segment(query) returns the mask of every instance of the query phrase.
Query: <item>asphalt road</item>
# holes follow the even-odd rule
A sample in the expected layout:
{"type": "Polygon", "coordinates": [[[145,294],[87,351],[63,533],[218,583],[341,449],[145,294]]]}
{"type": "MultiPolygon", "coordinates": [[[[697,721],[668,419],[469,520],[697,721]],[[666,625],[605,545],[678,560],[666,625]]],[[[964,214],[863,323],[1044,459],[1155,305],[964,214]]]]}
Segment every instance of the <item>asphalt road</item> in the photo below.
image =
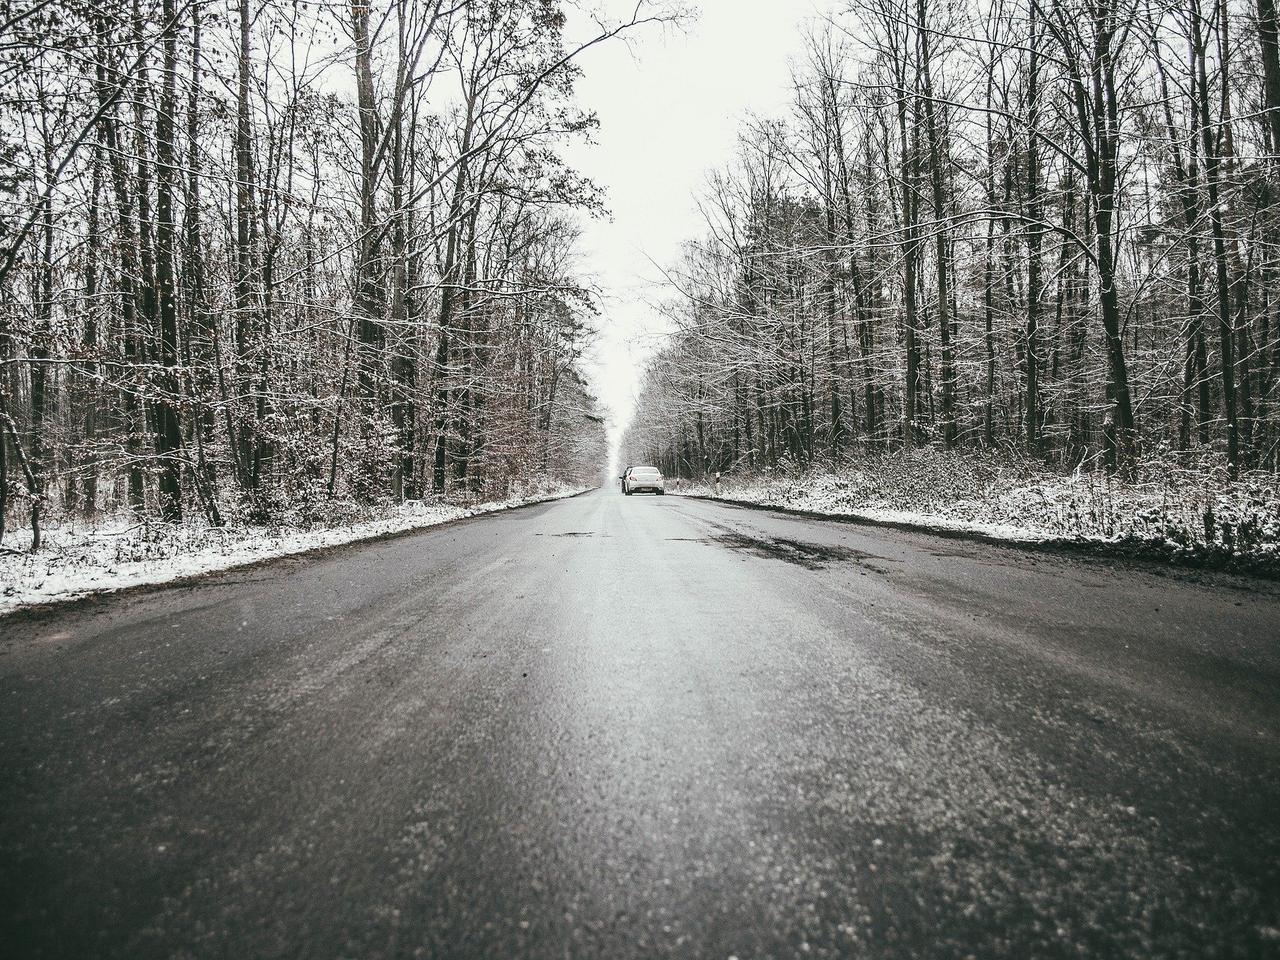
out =
{"type": "Polygon", "coordinates": [[[627,498],[605,491],[393,539],[210,577],[196,585],[129,594],[0,623],[0,957],[570,958],[957,957],[1280,957],[1280,590],[1252,580],[1185,575],[672,498],[627,498]]]}

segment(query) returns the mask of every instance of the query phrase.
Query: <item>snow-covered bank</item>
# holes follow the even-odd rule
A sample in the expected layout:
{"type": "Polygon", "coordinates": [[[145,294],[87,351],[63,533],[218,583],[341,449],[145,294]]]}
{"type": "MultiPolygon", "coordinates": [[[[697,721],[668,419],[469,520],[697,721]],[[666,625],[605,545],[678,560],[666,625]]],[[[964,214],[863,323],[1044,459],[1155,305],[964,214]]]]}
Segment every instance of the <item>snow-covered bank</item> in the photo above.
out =
{"type": "MultiPolygon", "coordinates": [[[[1219,469],[1180,467],[1172,462],[1147,463],[1138,482],[1123,483],[1101,471],[1060,474],[1033,462],[976,454],[924,450],[871,455],[835,470],[781,471],[768,475],[723,477],[719,496],[746,503],[1025,542],[1109,545],[1172,559],[1208,561],[1274,575],[1280,573],[1280,492],[1275,475],[1257,473],[1232,481],[1219,469]]],[[[709,487],[684,485],[683,494],[715,495],[709,487]]]]}
{"type": "Polygon", "coordinates": [[[517,492],[510,499],[470,504],[414,501],[367,512],[367,517],[354,522],[304,528],[289,525],[211,527],[201,523],[168,524],[122,522],[91,527],[67,525],[46,530],[44,547],[37,555],[18,551],[17,546],[25,543],[28,531],[11,531],[5,538],[6,552],[0,554],[0,615],[27,606],[64,601],[141,585],[152,585],[308,551],[434,526],[448,521],[574,495],[589,488],[543,483],[517,492]]]}

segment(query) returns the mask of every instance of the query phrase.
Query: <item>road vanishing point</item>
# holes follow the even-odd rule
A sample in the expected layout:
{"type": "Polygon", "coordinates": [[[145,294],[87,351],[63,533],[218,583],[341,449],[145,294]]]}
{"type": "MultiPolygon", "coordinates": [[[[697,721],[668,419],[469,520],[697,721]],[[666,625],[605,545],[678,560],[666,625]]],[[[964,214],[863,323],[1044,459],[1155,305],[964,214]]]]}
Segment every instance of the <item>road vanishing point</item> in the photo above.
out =
{"type": "Polygon", "coordinates": [[[604,490],[388,539],[0,619],[0,954],[8,958],[557,958],[1187,958],[1280,956],[1280,587],[1260,580],[1184,572],[795,516],[676,496],[641,498],[604,490]]]}

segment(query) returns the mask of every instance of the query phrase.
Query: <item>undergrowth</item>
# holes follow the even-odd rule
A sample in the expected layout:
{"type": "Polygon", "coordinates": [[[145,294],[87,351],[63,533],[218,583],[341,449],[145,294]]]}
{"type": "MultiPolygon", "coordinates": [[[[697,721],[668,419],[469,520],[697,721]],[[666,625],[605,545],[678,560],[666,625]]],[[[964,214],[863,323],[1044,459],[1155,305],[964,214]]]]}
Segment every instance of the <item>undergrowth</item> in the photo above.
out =
{"type": "Polygon", "coordinates": [[[1103,470],[1057,471],[1033,459],[1006,452],[947,451],[921,448],[907,451],[865,453],[842,464],[803,468],[787,465],[760,474],[739,473],[722,477],[721,496],[823,513],[893,513],[925,524],[942,522],[994,528],[1007,535],[1147,547],[1166,555],[1239,561],[1233,565],[1280,570],[1280,484],[1275,474],[1252,471],[1231,479],[1224,464],[1207,457],[1192,462],[1167,454],[1149,456],[1138,466],[1135,479],[1127,483],[1103,470]]]}

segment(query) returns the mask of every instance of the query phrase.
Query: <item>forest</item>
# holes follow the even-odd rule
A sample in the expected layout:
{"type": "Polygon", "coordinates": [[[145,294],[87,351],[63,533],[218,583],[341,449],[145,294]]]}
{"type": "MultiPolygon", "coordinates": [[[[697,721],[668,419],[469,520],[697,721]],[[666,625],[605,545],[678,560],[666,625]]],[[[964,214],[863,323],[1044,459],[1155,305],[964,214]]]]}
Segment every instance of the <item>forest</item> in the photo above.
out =
{"type": "Polygon", "coordinates": [[[580,216],[601,210],[601,192],[560,157],[564,144],[590,135],[597,118],[574,103],[582,51],[623,38],[661,16],[641,0],[628,20],[591,20],[569,40],[566,9],[557,0],[403,0],[342,4],[273,0],[25,0],[0,4],[0,534],[19,526],[38,549],[44,524],[123,513],[152,523],[305,520],[353,505],[449,496],[496,497],[532,477],[592,483],[605,457],[606,417],[584,379],[582,360],[597,327],[599,307],[577,265],[580,216]]]}
{"type": "Polygon", "coordinates": [[[664,307],[673,337],[651,362],[624,448],[630,462],[657,462],[671,477],[824,468],[890,452],[1007,458],[1065,472],[1097,472],[1122,484],[1176,469],[1222,478],[1263,477],[1273,490],[1280,453],[1280,72],[1274,0],[989,0],[852,0],[841,13],[815,25],[793,70],[791,105],[784,115],[747,117],[735,156],[724,158],[699,200],[706,226],[669,275],[679,291],[664,307]]]}

